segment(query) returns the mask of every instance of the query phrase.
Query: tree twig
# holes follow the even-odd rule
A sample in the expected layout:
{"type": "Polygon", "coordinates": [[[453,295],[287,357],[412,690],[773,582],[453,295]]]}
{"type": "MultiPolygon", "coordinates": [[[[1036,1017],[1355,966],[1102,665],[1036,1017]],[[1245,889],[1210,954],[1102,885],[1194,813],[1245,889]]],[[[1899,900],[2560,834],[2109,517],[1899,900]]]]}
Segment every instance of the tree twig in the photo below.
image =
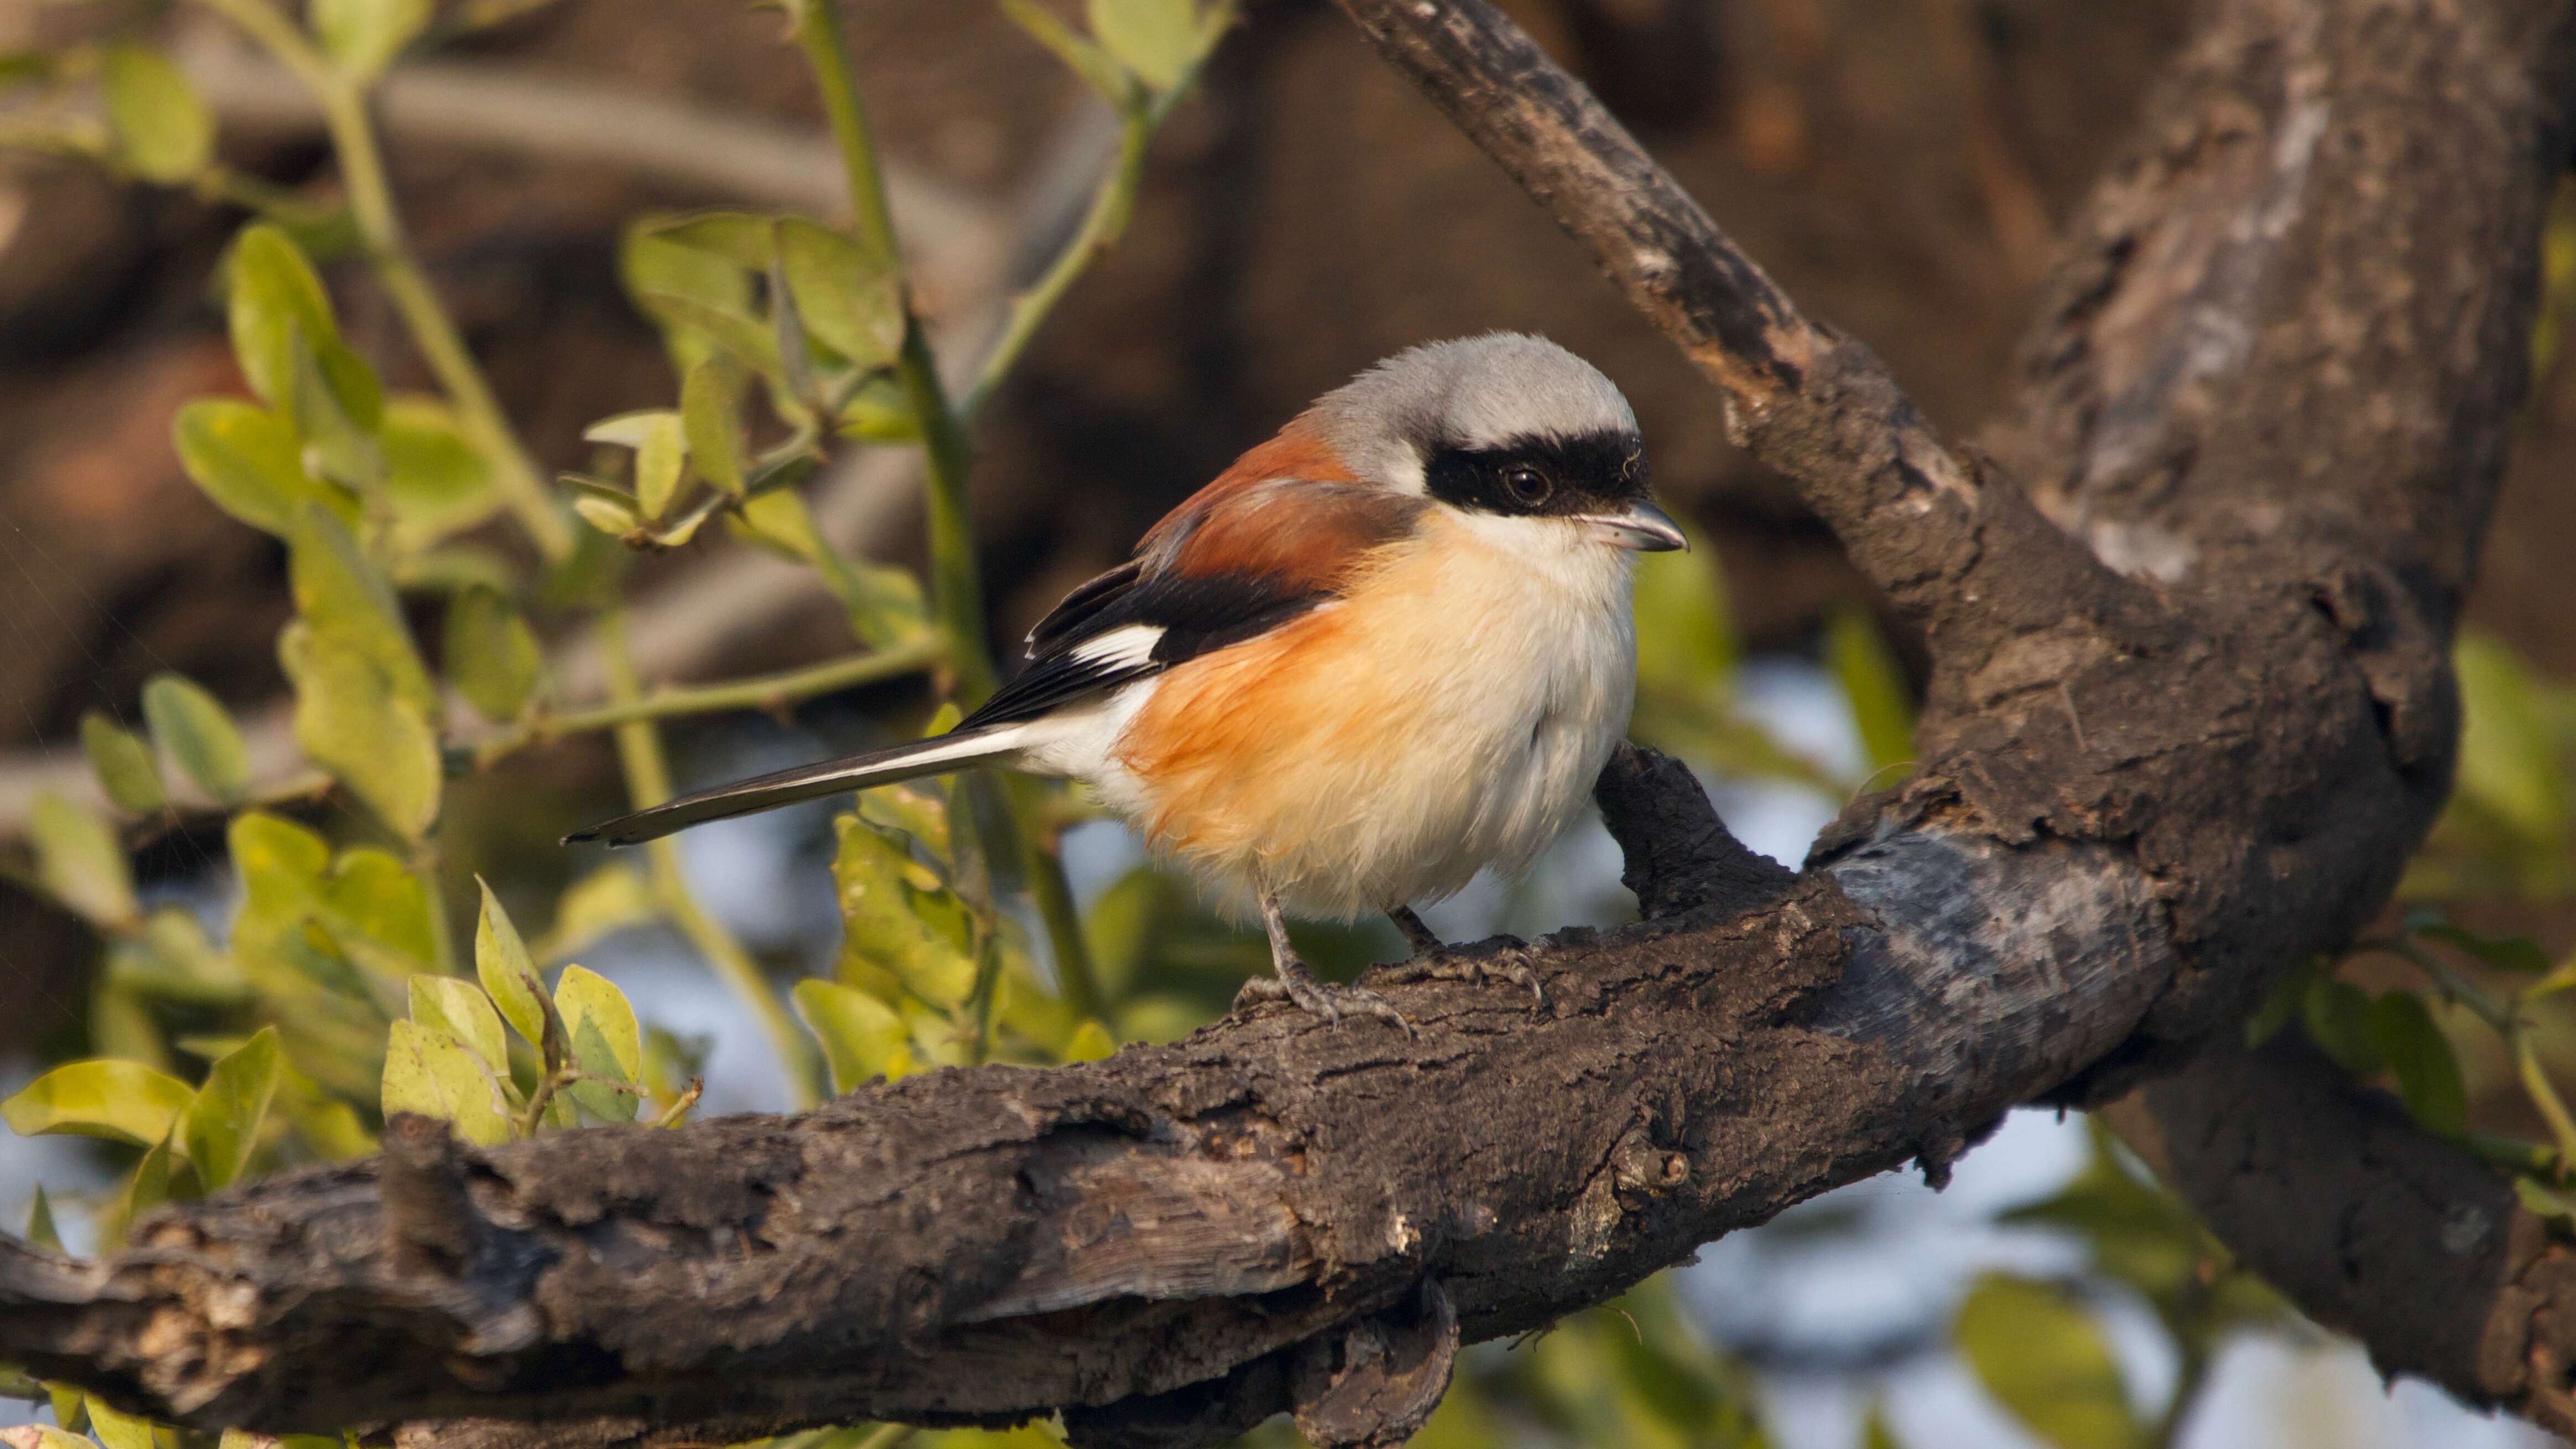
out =
{"type": "MultiPolygon", "coordinates": [[[[581,76],[498,62],[428,60],[405,63],[380,81],[375,96],[383,127],[394,139],[504,153],[575,165],[607,166],[667,185],[683,199],[781,206],[830,214],[846,204],[839,162],[828,133],[683,101],[581,76]]],[[[1008,266],[1009,208],[901,163],[889,163],[887,180],[908,254],[943,297],[975,295],[978,281],[1008,266]]],[[[324,112],[281,68],[220,33],[184,35],[175,52],[193,85],[224,126],[271,133],[319,131],[324,112]]]]}

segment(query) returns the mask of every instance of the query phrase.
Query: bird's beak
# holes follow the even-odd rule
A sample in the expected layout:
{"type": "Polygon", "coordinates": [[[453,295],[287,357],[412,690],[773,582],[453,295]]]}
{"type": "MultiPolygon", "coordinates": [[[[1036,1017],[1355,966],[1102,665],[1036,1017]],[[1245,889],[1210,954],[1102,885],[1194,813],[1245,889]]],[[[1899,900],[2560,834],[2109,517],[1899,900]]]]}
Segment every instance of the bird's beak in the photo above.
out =
{"type": "Polygon", "coordinates": [[[1641,499],[1619,514],[1583,515],[1580,521],[1588,525],[1606,541],[1623,548],[1644,552],[1688,550],[1687,538],[1674,520],[1651,502],[1641,499]]]}

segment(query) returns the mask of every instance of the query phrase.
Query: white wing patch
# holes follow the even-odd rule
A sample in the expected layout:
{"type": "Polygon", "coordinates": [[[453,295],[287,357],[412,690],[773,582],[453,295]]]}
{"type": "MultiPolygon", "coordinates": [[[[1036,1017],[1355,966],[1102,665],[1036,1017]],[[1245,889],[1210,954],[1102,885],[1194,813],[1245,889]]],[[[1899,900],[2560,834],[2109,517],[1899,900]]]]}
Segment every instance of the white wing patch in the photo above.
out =
{"type": "Polygon", "coordinates": [[[1142,666],[1150,661],[1153,650],[1165,632],[1159,625],[1131,624],[1107,631],[1074,647],[1070,652],[1074,658],[1114,669],[1142,666]]]}

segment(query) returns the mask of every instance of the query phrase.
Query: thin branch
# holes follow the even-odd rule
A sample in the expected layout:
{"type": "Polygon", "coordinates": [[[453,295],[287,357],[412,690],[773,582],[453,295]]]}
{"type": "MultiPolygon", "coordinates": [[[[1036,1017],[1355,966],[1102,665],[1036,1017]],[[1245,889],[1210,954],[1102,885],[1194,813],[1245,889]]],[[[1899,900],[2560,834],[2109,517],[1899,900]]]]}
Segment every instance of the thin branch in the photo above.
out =
{"type": "MultiPolygon", "coordinates": [[[[811,570],[758,551],[739,550],[710,557],[631,606],[629,631],[637,672],[647,678],[690,678],[721,670],[730,650],[821,597],[811,570]]],[[[960,360],[949,380],[961,386],[1002,327],[1010,279],[1000,264],[1065,231],[1093,190],[1067,184],[1067,178],[1095,174],[1115,136],[1102,133],[1088,110],[1059,137],[1033,178],[1006,240],[961,236],[942,256],[991,258],[993,267],[957,281],[959,304],[946,353],[960,360]]],[[[846,553],[880,557],[892,549],[918,489],[919,458],[901,449],[861,449],[836,462],[814,489],[813,510],[825,540],[846,553]]],[[[108,809],[83,752],[75,745],[0,756],[0,840],[18,837],[33,799],[50,791],[108,809]]],[[[252,713],[241,722],[251,758],[254,797],[291,797],[310,792],[316,781],[294,741],[290,708],[281,704],[252,713]]],[[[604,673],[596,636],[574,636],[555,648],[564,690],[576,695],[604,690],[604,673]]]]}
{"type": "Polygon", "coordinates": [[[1807,317],[1583,87],[1500,12],[1478,0],[1336,0],[1391,64],[1585,246],[1629,302],[1723,389],[1731,437],[1799,484],[1802,497],[1840,534],[1861,569],[1909,611],[1945,608],[1964,592],[1959,574],[1979,559],[1988,512],[2018,502],[1984,493],[1865,346],[1807,317]],[[1883,526],[1893,516],[1911,521],[1904,531],[1883,526]]]}
{"type": "MultiPolygon", "coordinates": [[[[847,204],[840,164],[829,134],[565,72],[494,62],[408,61],[384,77],[373,92],[381,125],[396,141],[474,149],[570,165],[608,168],[662,183],[683,199],[766,204],[830,214],[847,204]]],[[[907,256],[943,298],[974,295],[1008,263],[1009,209],[916,168],[889,160],[886,178],[907,256]]],[[[217,31],[183,36],[175,52],[195,89],[228,130],[318,132],[324,119],[320,105],[284,69],[217,31]]]]}
{"type": "MultiPolygon", "coordinates": [[[[929,551],[934,618],[948,638],[960,702],[970,710],[995,688],[998,680],[989,649],[968,496],[971,442],[941,379],[926,333],[906,294],[904,335],[895,369],[911,413],[923,435],[922,452],[928,481],[929,551]]],[[[796,38],[816,83],[844,167],[849,201],[860,238],[883,257],[898,257],[894,223],[876,147],[857,87],[837,9],[831,0],[796,0],[793,10],[796,38]]]]}
{"type": "MultiPolygon", "coordinates": [[[[924,323],[904,292],[904,333],[894,371],[922,437],[933,616],[947,643],[954,698],[970,711],[989,697],[1000,681],[989,643],[968,491],[973,446],[967,418],[952,402],[924,323]]],[[[833,0],[798,0],[792,9],[796,34],[841,153],[858,233],[880,256],[897,257],[895,228],[885,180],[833,0]]],[[[1090,1017],[1103,1010],[1085,938],[1054,838],[1039,830],[1038,792],[1024,781],[1000,785],[979,772],[964,781],[968,792],[998,791],[1004,809],[983,813],[1013,838],[991,842],[998,857],[1016,862],[1047,937],[1051,967],[1067,1001],[1090,1017]]],[[[1130,194],[1150,124],[1141,118],[1127,127],[1120,165],[1102,185],[1089,217],[1096,222],[1117,215],[1118,198],[1130,194]]],[[[1044,304],[1061,295],[1109,233],[1085,228],[1038,289],[1044,304]]],[[[982,376],[998,380],[1046,312],[1043,304],[1006,322],[982,376]]]]}
{"type": "Polygon", "coordinates": [[[380,282],[421,355],[456,410],[478,452],[493,464],[495,481],[512,512],[549,561],[568,557],[574,542],[571,522],[554,497],[412,254],[390,185],[364,87],[342,76],[304,34],[266,0],[202,0],[249,35],[300,82],[319,107],[337,159],[352,214],[380,282]]]}
{"type": "Polygon", "coordinates": [[[638,721],[675,719],[710,713],[744,710],[774,711],[817,696],[927,670],[945,657],[936,640],[926,639],[768,675],[740,678],[713,685],[648,690],[630,700],[561,711],[538,710],[525,720],[473,745],[474,762],[483,767],[528,746],[638,721]]]}

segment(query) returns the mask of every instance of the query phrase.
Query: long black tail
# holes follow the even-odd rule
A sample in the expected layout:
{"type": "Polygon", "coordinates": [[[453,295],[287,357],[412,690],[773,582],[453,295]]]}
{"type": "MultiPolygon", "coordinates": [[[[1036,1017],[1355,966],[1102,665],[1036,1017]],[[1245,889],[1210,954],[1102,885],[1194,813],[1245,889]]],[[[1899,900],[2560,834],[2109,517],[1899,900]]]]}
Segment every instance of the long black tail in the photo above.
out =
{"type": "Polygon", "coordinates": [[[669,802],[610,820],[564,837],[565,845],[601,841],[615,847],[642,843],[701,823],[743,815],[839,793],[944,773],[1009,754],[1020,745],[1026,725],[1011,724],[946,734],[936,738],[779,771],[677,797],[669,802]]]}

